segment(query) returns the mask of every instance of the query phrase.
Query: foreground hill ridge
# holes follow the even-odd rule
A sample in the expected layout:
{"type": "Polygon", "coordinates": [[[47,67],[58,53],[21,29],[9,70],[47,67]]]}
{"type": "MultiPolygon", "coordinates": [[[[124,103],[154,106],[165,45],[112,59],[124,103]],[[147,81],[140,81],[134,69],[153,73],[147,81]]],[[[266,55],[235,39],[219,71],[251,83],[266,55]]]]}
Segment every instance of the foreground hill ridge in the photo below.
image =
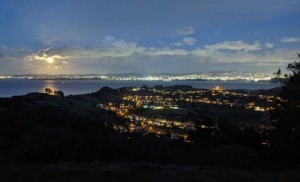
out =
{"type": "MultiPolygon", "coordinates": [[[[55,163],[68,163],[76,165],[82,163],[108,163],[115,162],[118,166],[126,163],[147,164],[146,166],[159,165],[206,166],[229,169],[233,168],[243,170],[257,170],[261,171],[270,170],[286,169],[286,163],[276,159],[276,154],[272,150],[260,147],[252,142],[259,135],[255,131],[249,130],[250,133],[244,139],[245,143],[236,140],[235,136],[239,136],[238,129],[234,124],[224,125],[230,128],[231,133],[226,131],[219,136],[211,136],[206,134],[206,130],[198,130],[203,132],[199,136],[206,137],[206,140],[198,140],[194,143],[186,143],[179,140],[172,140],[149,133],[148,134],[140,133],[122,132],[115,130],[115,126],[123,126],[127,124],[128,120],[120,118],[113,112],[97,108],[98,104],[122,98],[122,93],[119,89],[103,88],[94,93],[79,95],[72,95],[64,97],[54,96],[43,93],[31,93],[24,96],[16,96],[9,98],[0,98],[0,160],[2,164],[12,164],[24,166],[34,164],[32,163],[47,165],[55,163]]],[[[273,94],[274,90],[259,92],[273,94]]],[[[178,86],[174,86],[169,89],[178,89],[178,86]]],[[[189,87],[182,87],[186,89],[192,89],[189,87]]],[[[164,172],[158,175],[165,175],[164,172]]],[[[245,176],[249,175],[246,171],[245,176]]],[[[134,170],[130,167],[130,171],[134,170]]]]}

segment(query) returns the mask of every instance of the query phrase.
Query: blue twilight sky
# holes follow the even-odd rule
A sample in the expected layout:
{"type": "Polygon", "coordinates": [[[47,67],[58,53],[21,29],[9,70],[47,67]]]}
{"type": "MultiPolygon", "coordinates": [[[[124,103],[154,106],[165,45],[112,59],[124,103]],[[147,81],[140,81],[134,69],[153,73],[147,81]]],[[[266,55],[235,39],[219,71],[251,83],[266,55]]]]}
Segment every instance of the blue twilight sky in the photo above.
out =
{"type": "Polygon", "coordinates": [[[300,0],[143,0],[0,0],[0,74],[46,73],[50,74],[69,73],[176,73],[218,71],[224,70],[237,71],[266,72],[275,72],[280,66],[283,71],[288,63],[297,60],[297,54],[300,50],[300,0]]]}

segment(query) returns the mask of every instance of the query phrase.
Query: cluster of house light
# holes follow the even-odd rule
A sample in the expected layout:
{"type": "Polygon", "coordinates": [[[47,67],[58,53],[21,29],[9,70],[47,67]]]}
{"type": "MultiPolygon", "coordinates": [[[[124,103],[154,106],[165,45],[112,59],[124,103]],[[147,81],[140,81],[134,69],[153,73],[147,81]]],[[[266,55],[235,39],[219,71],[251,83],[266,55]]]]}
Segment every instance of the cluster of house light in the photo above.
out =
{"type": "Polygon", "coordinates": [[[186,80],[225,80],[238,80],[261,81],[267,81],[274,78],[274,74],[270,73],[257,73],[235,72],[213,72],[209,73],[179,74],[156,74],[149,76],[144,76],[137,74],[78,74],[74,74],[70,75],[66,74],[54,75],[24,75],[0,75],[0,79],[10,79],[14,78],[31,79],[96,79],[107,80],[111,80],[142,81],[163,81],[186,80]]]}
{"type": "MultiPolygon", "coordinates": [[[[143,95],[138,92],[140,89],[136,88],[132,89],[127,95],[122,98],[123,102],[119,103],[120,104],[114,103],[98,104],[99,108],[115,112],[120,117],[128,119],[130,121],[127,127],[121,126],[114,126],[122,132],[143,132],[154,133],[158,136],[162,136],[169,133],[171,138],[176,139],[180,137],[184,139],[184,141],[189,142],[187,131],[196,130],[195,121],[187,121],[185,122],[177,120],[171,120],[163,118],[150,118],[145,116],[134,114],[133,110],[143,108],[157,110],[167,109],[176,110],[181,109],[177,103],[180,101],[184,101],[192,103],[197,103],[212,104],[232,106],[238,106],[238,104],[227,100],[221,100],[217,99],[213,100],[207,97],[201,98],[202,95],[206,94],[210,94],[213,96],[232,96],[241,98],[252,96],[248,93],[242,93],[232,92],[224,90],[219,87],[216,87],[212,90],[197,90],[181,91],[183,90],[172,91],[161,89],[150,88],[149,91],[154,95],[143,95]],[[175,97],[167,97],[171,95],[175,97]]],[[[275,108],[272,107],[260,106],[255,105],[255,102],[250,102],[245,105],[245,109],[251,109],[255,111],[267,111],[275,108]]],[[[276,101],[281,99],[278,97],[262,95],[258,95],[258,99],[265,99],[272,103],[276,101]]],[[[202,124],[200,128],[207,128],[213,126],[207,126],[202,124]]]]}
{"type": "Polygon", "coordinates": [[[130,110],[135,108],[133,106],[124,104],[120,104],[119,106],[113,103],[109,103],[107,104],[100,104],[97,106],[101,109],[112,111],[116,113],[119,117],[125,118],[130,120],[130,124],[129,122],[127,129],[121,126],[115,126],[115,130],[116,129],[122,132],[144,132],[153,133],[157,135],[157,136],[161,136],[165,135],[172,130],[170,134],[172,139],[177,139],[181,136],[183,138],[185,142],[190,142],[188,139],[188,135],[185,131],[192,130],[196,130],[194,122],[190,121],[191,122],[183,122],[174,120],[170,120],[159,118],[155,118],[155,119],[142,116],[134,114],[131,113],[130,110]],[[181,130],[181,132],[174,132],[175,128],[177,130],[181,130]]]}

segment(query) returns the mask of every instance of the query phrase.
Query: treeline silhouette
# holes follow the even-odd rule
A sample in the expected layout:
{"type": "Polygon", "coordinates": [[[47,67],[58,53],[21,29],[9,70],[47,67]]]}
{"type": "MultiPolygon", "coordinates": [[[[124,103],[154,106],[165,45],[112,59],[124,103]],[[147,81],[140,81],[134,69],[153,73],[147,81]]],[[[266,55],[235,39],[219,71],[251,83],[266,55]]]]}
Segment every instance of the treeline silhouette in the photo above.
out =
{"type": "MultiPolygon", "coordinates": [[[[285,100],[281,101],[275,104],[275,108],[276,108],[272,114],[272,119],[275,130],[271,134],[272,147],[269,152],[269,156],[272,156],[273,160],[276,161],[284,166],[294,167],[297,166],[299,167],[300,159],[300,62],[296,61],[287,65],[287,69],[293,73],[290,77],[288,82],[283,86],[283,91],[278,95],[285,100]]],[[[298,58],[300,58],[300,54],[298,52],[298,58]]]]}

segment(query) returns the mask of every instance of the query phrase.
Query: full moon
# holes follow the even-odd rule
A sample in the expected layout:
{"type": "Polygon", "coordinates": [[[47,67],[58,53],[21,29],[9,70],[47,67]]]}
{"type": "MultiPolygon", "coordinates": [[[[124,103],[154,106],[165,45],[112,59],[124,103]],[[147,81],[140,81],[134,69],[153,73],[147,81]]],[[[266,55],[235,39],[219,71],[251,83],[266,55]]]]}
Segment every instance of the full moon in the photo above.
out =
{"type": "Polygon", "coordinates": [[[49,63],[52,64],[54,61],[53,57],[49,57],[45,60],[49,63]]]}

